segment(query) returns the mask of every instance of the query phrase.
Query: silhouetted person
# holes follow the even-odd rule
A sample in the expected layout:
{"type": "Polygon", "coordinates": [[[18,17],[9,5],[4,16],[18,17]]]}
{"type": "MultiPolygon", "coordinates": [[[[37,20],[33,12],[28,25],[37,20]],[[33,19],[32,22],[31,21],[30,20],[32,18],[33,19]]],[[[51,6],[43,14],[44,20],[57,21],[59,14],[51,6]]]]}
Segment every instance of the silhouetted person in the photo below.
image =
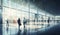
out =
{"type": "Polygon", "coordinates": [[[50,18],[49,16],[48,19],[48,25],[49,27],[50,18]]]}
{"type": "Polygon", "coordinates": [[[7,18],[6,23],[7,21],[7,33],[8,31],[9,23],[7,18]]]}
{"type": "Polygon", "coordinates": [[[20,18],[19,17],[17,21],[18,23],[19,28],[20,30],[21,22],[20,18]]]}
{"type": "Polygon", "coordinates": [[[50,18],[48,18],[48,24],[50,22],[50,18]]]}
{"type": "Polygon", "coordinates": [[[23,23],[25,29],[25,23],[26,25],[27,21],[25,18],[24,16],[23,23]]]}

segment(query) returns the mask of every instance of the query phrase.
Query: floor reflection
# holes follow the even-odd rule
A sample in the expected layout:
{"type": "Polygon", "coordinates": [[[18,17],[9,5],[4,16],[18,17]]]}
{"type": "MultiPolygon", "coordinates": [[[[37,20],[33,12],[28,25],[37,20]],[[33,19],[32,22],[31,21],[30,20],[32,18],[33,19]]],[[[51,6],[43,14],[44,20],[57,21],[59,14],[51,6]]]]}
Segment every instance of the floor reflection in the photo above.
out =
{"type": "MultiPolygon", "coordinates": [[[[3,35],[32,35],[33,32],[33,35],[37,35],[37,33],[34,32],[37,32],[41,30],[41,31],[44,31],[47,26],[46,22],[45,25],[42,24],[42,25],[40,23],[37,23],[37,24],[32,24],[32,23],[26,24],[26,27],[24,28],[24,26],[22,24],[21,26],[20,29],[18,28],[18,24],[16,23],[15,25],[14,23],[9,23],[9,26],[7,27],[6,24],[3,24],[3,35]],[[43,26],[41,27],[41,26],[43,26]],[[44,26],[45,26],[45,27],[44,26]]],[[[53,22],[50,23],[52,27],[54,24],[52,24],[53,22]]]]}
{"type": "Polygon", "coordinates": [[[16,35],[21,35],[21,30],[19,30],[16,35]]]}
{"type": "Polygon", "coordinates": [[[9,29],[8,26],[6,29],[6,30],[8,34],[9,29]]]}
{"type": "Polygon", "coordinates": [[[27,35],[27,30],[25,29],[24,28],[23,35],[27,35]]]}
{"type": "Polygon", "coordinates": [[[21,29],[18,29],[18,31],[16,35],[27,35],[27,29],[24,28],[23,33],[21,29]]]}

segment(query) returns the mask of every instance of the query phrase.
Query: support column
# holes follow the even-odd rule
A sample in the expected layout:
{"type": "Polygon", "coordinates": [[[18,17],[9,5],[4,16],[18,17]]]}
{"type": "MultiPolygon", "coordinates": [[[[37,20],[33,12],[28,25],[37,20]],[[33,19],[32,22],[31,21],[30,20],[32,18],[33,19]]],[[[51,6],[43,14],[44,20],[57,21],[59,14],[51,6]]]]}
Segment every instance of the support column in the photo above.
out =
{"type": "Polygon", "coordinates": [[[4,0],[0,0],[0,35],[2,35],[2,10],[3,12],[2,6],[3,2],[2,1],[4,0]]]}

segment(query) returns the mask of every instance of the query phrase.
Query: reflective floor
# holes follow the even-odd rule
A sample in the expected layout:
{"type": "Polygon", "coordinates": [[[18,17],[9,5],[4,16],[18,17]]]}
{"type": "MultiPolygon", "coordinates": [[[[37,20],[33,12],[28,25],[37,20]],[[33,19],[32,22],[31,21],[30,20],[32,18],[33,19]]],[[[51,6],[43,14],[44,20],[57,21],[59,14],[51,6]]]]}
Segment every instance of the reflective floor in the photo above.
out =
{"type": "Polygon", "coordinates": [[[53,26],[57,24],[53,22],[51,22],[49,23],[50,25],[51,26],[47,27],[48,23],[45,23],[46,24],[42,25],[39,23],[35,24],[34,22],[32,25],[32,22],[27,24],[26,24],[24,29],[23,23],[20,27],[21,28],[18,28],[18,24],[16,23],[9,23],[9,25],[8,27],[6,23],[3,24],[3,35],[37,35],[36,31],[37,32],[39,31],[43,32],[47,29],[48,29],[53,26]],[[52,24],[53,23],[55,24],[52,24]]]}

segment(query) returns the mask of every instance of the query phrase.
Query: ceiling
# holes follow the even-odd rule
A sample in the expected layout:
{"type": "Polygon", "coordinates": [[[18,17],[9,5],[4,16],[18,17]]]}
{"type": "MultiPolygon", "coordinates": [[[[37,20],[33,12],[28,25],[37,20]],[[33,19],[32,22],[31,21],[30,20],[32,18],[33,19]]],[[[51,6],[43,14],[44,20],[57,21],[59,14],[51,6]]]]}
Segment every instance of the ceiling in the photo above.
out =
{"type": "Polygon", "coordinates": [[[37,7],[51,14],[56,15],[60,15],[60,0],[25,0],[27,3],[28,1],[33,4],[37,7]]]}
{"type": "Polygon", "coordinates": [[[34,0],[34,3],[33,0],[30,0],[30,2],[31,2],[37,6],[37,7],[41,9],[54,15],[60,15],[60,0],[34,0]]]}

